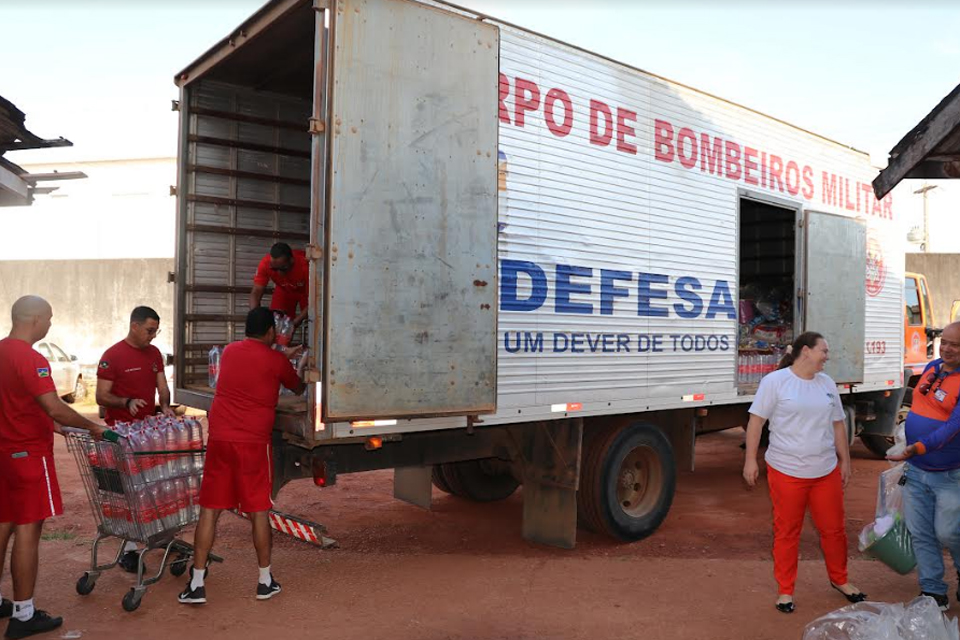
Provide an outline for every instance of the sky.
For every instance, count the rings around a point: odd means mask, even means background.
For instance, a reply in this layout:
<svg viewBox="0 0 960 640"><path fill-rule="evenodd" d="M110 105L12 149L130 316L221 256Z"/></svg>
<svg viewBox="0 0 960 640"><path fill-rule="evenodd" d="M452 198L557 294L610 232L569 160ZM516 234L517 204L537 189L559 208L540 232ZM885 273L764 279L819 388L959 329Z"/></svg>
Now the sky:
<svg viewBox="0 0 960 640"><path fill-rule="evenodd" d="M799 0L773 3L757 0L728 3L600 0L590 3L561 0L459 0L467 7L748 106L885 159L888 150L960 81L960 3L935 0L909 2ZM0 0L0 93L27 113L27 127L41 136L70 138L75 148L11 154L10 159L21 163L175 155L176 118L169 105L178 95L171 78L261 6L259 0L168 0L161 2L106 0Z"/></svg>

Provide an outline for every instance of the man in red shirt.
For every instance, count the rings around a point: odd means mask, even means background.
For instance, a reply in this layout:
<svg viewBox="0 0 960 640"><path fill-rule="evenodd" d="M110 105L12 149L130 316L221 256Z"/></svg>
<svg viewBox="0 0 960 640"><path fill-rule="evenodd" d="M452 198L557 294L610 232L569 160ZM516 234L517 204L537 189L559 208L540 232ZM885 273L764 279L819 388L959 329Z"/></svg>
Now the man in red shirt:
<svg viewBox="0 0 960 640"><path fill-rule="evenodd" d="M37 575L40 536L45 519L62 514L62 503L53 456L53 433L60 430L57 424L89 430L98 439L106 431L103 427L84 418L62 402L57 395L48 361L31 346L45 337L51 325L52 309L46 301L36 296L25 296L15 302L11 311L12 328L8 337L0 341L0 574L3 566L9 541L13 538L11 561L14 602L0 598L0 617L12 616L5 634L5 638L23 638L60 627L62 620L34 607L33 598Z"/></svg>
<svg viewBox="0 0 960 640"><path fill-rule="evenodd" d="M199 499L201 511L194 538L194 562L188 583L178 599L183 604L201 604L206 602L204 581L208 555L215 538L216 522L224 509L237 509L250 515L259 569L259 578L256 593L257 600L269 599L282 590L271 574L271 531L268 514L272 506L272 457L271 438L281 384L298 395L304 391L305 385L289 360L298 350L276 351L272 347L277 337L273 312L262 306L249 311L246 319L245 340L228 345L222 354L219 377L212 406L208 414L209 429L207 450Z"/></svg>
<svg viewBox="0 0 960 640"><path fill-rule="evenodd" d="M159 315L150 307L138 306L131 313L128 334L124 339L107 349L100 359L97 376L96 398L98 405L104 408L104 418L107 425L112 427L118 422L131 422L155 413L158 395L161 412L167 415L173 415L170 405L171 394L166 380L162 353L150 343L159 333ZM125 571L137 574L139 559L136 543L127 542L119 563Z"/></svg>
<svg viewBox="0 0 960 640"><path fill-rule="evenodd" d="M309 263L304 252L299 250L294 251L287 243L278 242L271 247L269 254L263 257L258 266L249 300L250 310L259 307L267 285L272 280L275 287L272 295L270 309L281 312L293 320L294 328L298 328L307 316L309 275ZM298 315L297 309L298 303L300 310Z"/></svg>

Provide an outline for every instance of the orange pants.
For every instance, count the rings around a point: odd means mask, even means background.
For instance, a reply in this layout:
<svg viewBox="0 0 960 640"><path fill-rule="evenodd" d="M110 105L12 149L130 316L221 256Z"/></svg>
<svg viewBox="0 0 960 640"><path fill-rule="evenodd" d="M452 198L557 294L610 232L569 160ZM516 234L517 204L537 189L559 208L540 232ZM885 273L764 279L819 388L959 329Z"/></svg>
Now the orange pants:
<svg viewBox="0 0 960 640"><path fill-rule="evenodd" d="M798 567L799 541L805 512L809 504L812 518L820 536L820 543L830 580L836 585L847 584L847 541L843 500L843 490L839 467L825 477L810 479L796 478L779 472L768 465L768 483L773 510L774 542L773 546L774 572L780 594L793 595Z"/></svg>

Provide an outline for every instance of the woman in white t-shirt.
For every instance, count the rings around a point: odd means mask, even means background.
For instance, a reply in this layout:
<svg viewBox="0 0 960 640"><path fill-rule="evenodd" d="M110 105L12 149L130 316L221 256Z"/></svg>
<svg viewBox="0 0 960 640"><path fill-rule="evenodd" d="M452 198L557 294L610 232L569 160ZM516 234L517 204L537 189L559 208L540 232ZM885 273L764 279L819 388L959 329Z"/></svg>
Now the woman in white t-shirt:
<svg viewBox="0 0 960 640"><path fill-rule="evenodd" d="M769 420L769 444L765 456L770 496L773 508L774 543L773 548L774 570L779 592L776 608L786 614L794 611L793 594L797 575L799 542L804 516L808 506L817 529L831 584L851 602L861 602L866 596L849 583L847 576L847 541L843 500L843 490L850 476L850 461L844 412L835 382L821 371L829 358L829 347L822 334L807 331L798 337L776 371L763 378L751 407L746 439L746 458L742 474L750 488L755 485L759 475L757 456L763 424Z"/></svg>

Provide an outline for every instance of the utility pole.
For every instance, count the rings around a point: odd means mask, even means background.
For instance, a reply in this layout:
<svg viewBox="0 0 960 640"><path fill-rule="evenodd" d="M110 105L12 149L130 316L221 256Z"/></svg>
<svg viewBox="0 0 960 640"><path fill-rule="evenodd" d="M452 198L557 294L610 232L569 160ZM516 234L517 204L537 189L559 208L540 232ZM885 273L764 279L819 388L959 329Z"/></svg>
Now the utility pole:
<svg viewBox="0 0 960 640"><path fill-rule="evenodd" d="M929 226L928 203L928 192L938 187L935 185L930 185L924 182L924 186L914 192L914 194L922 194L923 200L923 252L929 252Z"/></svg>

